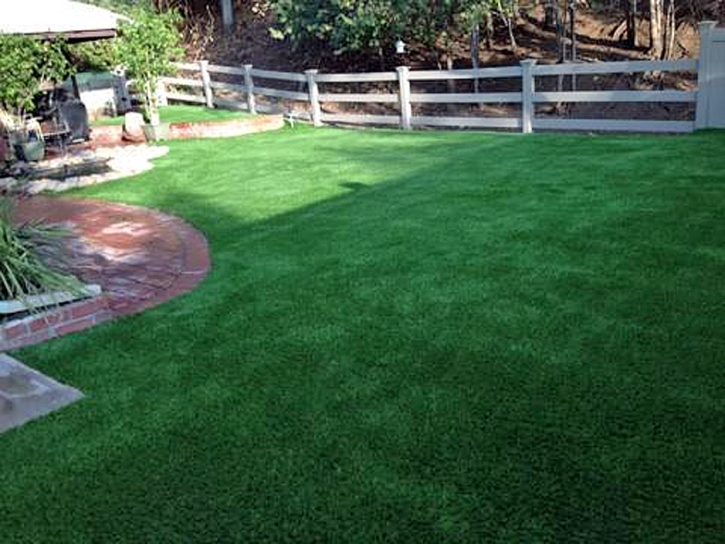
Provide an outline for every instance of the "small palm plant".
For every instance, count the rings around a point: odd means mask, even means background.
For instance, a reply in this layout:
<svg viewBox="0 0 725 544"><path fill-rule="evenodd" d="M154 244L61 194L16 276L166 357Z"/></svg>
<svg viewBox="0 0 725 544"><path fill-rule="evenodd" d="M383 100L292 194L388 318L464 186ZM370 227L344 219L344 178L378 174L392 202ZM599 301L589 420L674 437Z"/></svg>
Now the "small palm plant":
<svg viewBox="0 0 725 544"><path fill-rule="evenodd" d="M61 270L65 251L64 239L68 236L67 230L57 226L45 225L39 222L32 222L16 225L11 221L12 206L9 199L0 199L0 300L8 300L17 299L25 302L28 296L62 290L76 293L82 288L79 280Z"/></svg>

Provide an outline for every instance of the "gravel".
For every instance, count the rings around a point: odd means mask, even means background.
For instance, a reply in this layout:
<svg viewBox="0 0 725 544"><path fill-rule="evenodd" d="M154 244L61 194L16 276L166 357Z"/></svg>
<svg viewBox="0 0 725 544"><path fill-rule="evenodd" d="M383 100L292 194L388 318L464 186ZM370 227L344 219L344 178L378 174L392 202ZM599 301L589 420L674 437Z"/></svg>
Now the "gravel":
<svg viewBox="0 0 725 544"><path fill-rule="evenodd" d="M37 194L43 192L58 192L119 179L138 174L153 168L151 160L164 156L170 151L167 146L150 146L142 144L97 149L72 151L66 156L43 161L31 165L22 163L15 166L14 175L0 178L0 192L20 192L28 194ZM43 178L28 180L26 175L46 171L56 170L66 166L80 166L85 163L89 164L99 161L107 161L108 172L67 177L63 179Z"/></svg>

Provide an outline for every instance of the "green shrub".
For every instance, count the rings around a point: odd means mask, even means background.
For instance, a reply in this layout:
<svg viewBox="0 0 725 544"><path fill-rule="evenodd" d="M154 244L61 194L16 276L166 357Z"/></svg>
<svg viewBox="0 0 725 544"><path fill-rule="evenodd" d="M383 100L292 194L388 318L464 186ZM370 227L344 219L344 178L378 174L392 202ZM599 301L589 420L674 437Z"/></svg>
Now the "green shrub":
<svg viewBox="0 0 725 544"><path fill-rule="evenodd" d="M71 72L71 66L64 53L64 44L61 40L42 41L22 36L0 34L0 108L17 115L21 115L34 110L34 98L45 84L64 80Z"/></svg>
<svg viewBox="0 0 725 544"><path fill-rule="evenodd" d="M119 63L117 54L116 45L114 40L86 42L69 45L68 48L73 65L80 72L104 72L113 71Z"/></svg>
<svg viewBox="0 0 725 544"><path fill-rule="evenodd" d="M59 270L58 266L63 260L65 247L63 242L68 232L60 227L45 225L35 221L15 226L11 220L11 203L6 199L0 201L0 300L23 299L27 296L57 290L64 290L75 292L80 289L80 282L73 277Z"/></svg>
<svg viewBox="0 0 725 544"><path fill-rule="evenodd" d="M269 30L274 38L289 39L293 47L301 47L310 42L331 48L335 54L362 52L369 54L392 55L394 43L398 37L418 47L425 53L436 52L443 55L440 60L449 57L455 41L467 35L487 18L493 26L494 18L508 21L516 12L518 4L512 0L444 0L433 2L426 0L268 0L277 23Z"/></svg>

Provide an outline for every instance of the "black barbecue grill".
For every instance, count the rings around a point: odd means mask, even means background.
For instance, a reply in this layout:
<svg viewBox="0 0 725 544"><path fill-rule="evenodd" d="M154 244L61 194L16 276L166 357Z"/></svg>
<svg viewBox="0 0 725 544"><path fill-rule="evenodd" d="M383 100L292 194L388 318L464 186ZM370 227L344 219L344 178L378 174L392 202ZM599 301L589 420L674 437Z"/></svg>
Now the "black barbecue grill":
<svg viewBox="0 0 725 544"><path fill-rule="evenodd" d="M37 114L39 116L45 140L62 148L72 143L88 140L89 128L87 111L85 105L77 98L62 89L55 89L44 94L38 103Z"/></svg>

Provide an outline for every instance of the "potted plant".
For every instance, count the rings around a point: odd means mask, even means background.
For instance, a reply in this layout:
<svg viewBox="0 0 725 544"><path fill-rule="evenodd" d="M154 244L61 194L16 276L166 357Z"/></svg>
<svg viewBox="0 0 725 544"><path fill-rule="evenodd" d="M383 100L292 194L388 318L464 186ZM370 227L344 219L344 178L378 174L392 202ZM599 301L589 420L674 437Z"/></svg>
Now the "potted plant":
<svg viewBox="0 0 725 544"><path fill-rule="evenodd" d="M10 199L4 198L0 200L0 315L36 310L42 307L59 304L99 294L101 289L96 285L85 285L61 269L65 248L64 240L68 232L59 227L47 225L38 222L15 225L11 219L12 206Z"/></svg>
<svg viewBox="0 0 725 544"><path fill-rule="evenodd" d="M149 142L168 138L169 125L160 122L157 90L160 78L174 72L173 60L181 56L183 52L180 46L180 34L177 26L180 20L178 13L172 10L159 13L149 9L136 9L130 20L121 22L117 51L118 58L126 73L134 82L142 97L145 121L144 132Z"/></svg>
<svg viewBox="0 0 725 544"><path fill-rule="evenodd" d="M40 125L36 119L30 118L23 120L16 119L11 117L4 120L0 119L0 123L6 130L8 137L9 146L14 152L16 158L30 162L34 162L41 161L45 155L45 140Z"/></svg>

